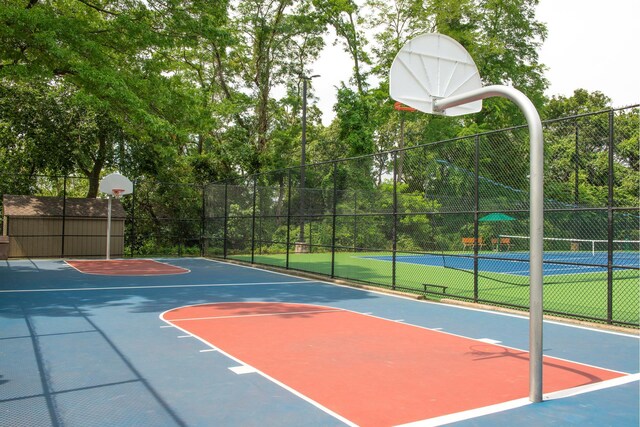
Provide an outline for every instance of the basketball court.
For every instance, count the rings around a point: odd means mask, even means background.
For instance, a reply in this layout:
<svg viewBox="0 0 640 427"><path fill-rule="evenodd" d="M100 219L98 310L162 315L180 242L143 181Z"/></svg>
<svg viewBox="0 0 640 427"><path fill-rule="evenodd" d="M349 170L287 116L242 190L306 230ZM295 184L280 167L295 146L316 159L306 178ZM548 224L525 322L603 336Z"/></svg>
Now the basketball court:
<svg viewBox="0 0 640 427"><path fill-rule="evenodd" d="M11 260L0 263L0 425L14 426L105 425L327 426L460 425L639 425L639 344L638 335L544 321L543 403L529 402L529 321L527 317L422 301L199 258L185 259L86 261L38 260Z"/></svg>

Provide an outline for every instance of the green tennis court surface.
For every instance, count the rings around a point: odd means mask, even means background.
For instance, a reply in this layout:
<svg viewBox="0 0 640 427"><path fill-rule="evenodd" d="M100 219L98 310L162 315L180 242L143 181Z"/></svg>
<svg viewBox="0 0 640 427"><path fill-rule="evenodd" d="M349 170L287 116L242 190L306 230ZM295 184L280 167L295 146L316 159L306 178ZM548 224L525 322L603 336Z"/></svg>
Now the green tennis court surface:
<svg viewBox="0 0 640 427"><path fill-rule="evenodd" d="M473 258L469 253L463 254L432 255L400 254L396 255L395 286L393 282L391 253L337 252L333 255L329 253L302 253L289 255L289 268L330 276L332 272L332 258L334 262L333 273L335 277L418 293L429 291L426 296L434 298L454 298L473 299L475 286L473 270ZM545 262L544 293L544 309L550 313L572 313L586 318L601 319L608 317L607 296L610 291L614 296L611 309L615 320L624 323L636 323L640 313L639 291L640 273L637 268L614 268L610 290L606 270L600 266L588 266L564 265L561 260L570 255L549 253ZM477 300L524 308L528 307L529 297L528 266L525 253L505 253L485 252L478 261ZM285 268L287 261L286 254L256 254L253 262ZM637 253L619 255L621 261L631 264ZM251 256L235 255L228 258L250 262ZM446 287L444 292L439 288L424 287L425 283ZM581 256L593 257L590 253Z"/></svg>

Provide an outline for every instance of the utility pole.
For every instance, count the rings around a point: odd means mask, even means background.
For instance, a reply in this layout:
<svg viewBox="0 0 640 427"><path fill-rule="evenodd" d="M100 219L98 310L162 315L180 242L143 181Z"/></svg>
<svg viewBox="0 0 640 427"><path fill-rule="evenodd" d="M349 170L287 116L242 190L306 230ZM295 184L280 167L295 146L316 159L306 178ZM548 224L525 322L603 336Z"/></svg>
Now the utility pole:
<svg viewBox="0 0 640 427"><path fill-rule="evenodd" d="M300 206L299 212L300 218L300 228L298 240L296 247L296 252L308 252L308 249L305 244L305 234L304 229L305 225L304 212L305 171L306 159L306 124L307 102L307 90L308 84L312 78L320 77L320 75L305 76L301 74L300 77L302 80L303 85L302 102L302 120L301 143L301 155L300 178L300 186L299 190Z"/></svg>

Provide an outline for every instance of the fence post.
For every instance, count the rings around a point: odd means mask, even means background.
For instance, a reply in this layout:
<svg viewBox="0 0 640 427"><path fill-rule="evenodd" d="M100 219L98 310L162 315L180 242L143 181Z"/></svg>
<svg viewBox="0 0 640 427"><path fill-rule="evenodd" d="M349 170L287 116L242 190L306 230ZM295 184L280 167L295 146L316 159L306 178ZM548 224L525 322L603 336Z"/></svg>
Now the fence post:
<svg viewBox="0 0 640 427"><path fill-rule="evenodd" d="M397 174L398 170L397 157L398 152L393 150L393 209L392 242L392 289L395 290L396 288L396 261L397 239L397 213L398 209L397 202L397 182L398 178Z"/></svg>
<svg viewBox="0 0 640 427"><path fill-rule="evenodd" d="M206 211L205 194L206 184L202 184L202 188L201 197L202 201L201 216L200 242L200 256L204 258L205 248L205 221Z"/></svg>
<svg viewBox="0 0 640 427"><path fill-rule="evenodd" d="M263 240L262 242L263 234L263 212L264 204L261 197L260 197L257 202L259 206L258 225L257 242L258 250L258 254L262 256L262 248Z"/></svg>
<svg viewBox="0 0 640 427"><path fill-rule="evenodd" d="M289 168L287 176L288 183L287 196L287 220L286 243L286 261L285 268L289 270L289 264L290 242L290 237L291 215L291 168Z"/></svg>
<svg viewBox="0 0 640 427"><path fill-rule="evenodd" d="M335 258L336 236L336 228L337 206L337 162L333 162L333 198L332 221L332 241L331 246L332 250L331 259L331 277L334 278L335 276Z"/></svg>
<svg viewBox="0 0 640 427"><path fill-rule="evenodd" d="M256 210L257 188L257 175L254 175L253 186L253 198L252 221L252 228L251 251L251 263L254 264L255 240L255 230Z"/></svg>
<svg viewBox="0 0 640 427"><path fill-rule="evenodd" d="M574 167L574 171L575 175L574 180L574 203L577 208L579 204L579 169L580 165L579 152L579 122L577 117L575 120L575 136Z"/></svg>
<svg viewBox="0 0 640 427"><path fill-rule="evenodd" d="M224 187L224 199L223 222L223 258L227 260L227 250L228 228L228 182L225 182Z"/></svg>
<svg viewBox="0 0 640 427"><path fill-rule="evenodd" d="M61 258L64 258L65 252L64 250L65 246L65 235L66 213L66 209L67 187L67 175L65 174L63 178L63 195L62 216L61 239Z"/></svg>
<svg viewBox="0 0 640 427"><path fill-rule="evenodd" d="M479 238L479 208L480 210L479 201L479 166L480 144L480 138L477 134L474 139L475 148L474 157L474 241L474 292L473 301L477 303L479 298L478 273L478 260Z"/></svg>
<svg viewBox="0 0 640 427"><path fill-rule="evenodd" d="M135 227L135 207L136 203L137 183L137 178L132 181L132 191L131 224L131 228L130 251L130 257L134 257L135 244L136 240Z"/></svg>
<svg viewBox="0 0 640 427"><path fill-rule="evenodd" d="M614 115L614 111L610 109L609 114L608 156L608 205L607 209L608 217L608 223L607 238L608 242L607 267L607 323L611 324L613 321L613 251L614 229L614 218L613 214L614 198Z"/></svg>
<svg viewBox="0 0 640 427"><path fill-rule="evenodd" d="M354 220L353 237L353 249L355 253L357 250L357 198L357 193L358 192L354 191L354 212L353 210L354 215L353 222Z"/></svg>

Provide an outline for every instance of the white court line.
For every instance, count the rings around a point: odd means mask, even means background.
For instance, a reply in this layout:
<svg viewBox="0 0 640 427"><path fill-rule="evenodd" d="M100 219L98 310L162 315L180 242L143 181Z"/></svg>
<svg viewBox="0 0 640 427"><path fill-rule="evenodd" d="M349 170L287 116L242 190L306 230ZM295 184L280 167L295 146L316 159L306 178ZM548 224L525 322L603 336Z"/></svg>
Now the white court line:
<svg viewBox="0 0 640 427"><path fill-rule="evenodd" d="M253 317L272 316L291 315L320 313L337 312L345 311L341 309L330 309L328 310L300 311L301 312L276 312L270 313L252 314L238 315L218 316L214 316L196 317L190 318L170 319L171 322L184 321L210 320L215 319L225 319L236 318Z"/></svg>
<svg viewBox="0 0 640 427"><path fill-rule="evenodd" d="M149 289L178 288L216 287L249 286L277 285L290 284L307 284L312 282L305 280L295 281L277 282L273 281L267 282L261 282L231 283L209 284L194 284L172 285L158 285L128 286L103 287L81 288L63 288L41 289L20 289L0 290L0 293L26 293L49 292L85 291L108 290L126 290Z"/></svg>
<svg viewBox="0 0 640 427"><path fill-rule="evenodd" d="M467 420L485 415L506 411L531 404L530 400L527 398L522 398L498 404L475 409L442 416L429 419L421 420L400 425L395 427L430 427L439 426L450 423Z"/></svg>
<svg viewBox="0 0 640 427"><path fill-rule="evenodd" d="M229 367L228 369L235 373L239 375L251 373L258 373L257 369L251 366L247 365L240 365L242 366Z"/></svg>
<svg viewBox="0 0 640 427"><path fill-rule="evenodd" d="M516 314L484 309L424 300L419 300L414 297L404 296L376 290L372 289L363 289L348 285L344 285L324 280L314 279L309 279L304 282L311 283L320 283L350 289L356 291L384 296L394 299L401 299L409 301L416 304L423 304L440 306L449 308L453 310L462 310L479 312L497 316L510 317L528 321L529 317L525 314ZM596 332L633 338L640 340L640 335L632 335L632 334L595 328L586 326L545 319L543 323L553 324L571 328L587 330ZM212 259L200 257L199 259L214 263L259 271L299 279L300 277L295 275L276 271L267 270L256 267L233 263Z"/></svg>
<svg viewBox="0 0 640 427"><path fill-rule="evenodd" d="M630 373L617 370L589 364L568 359L549 355L544 355L544 358L548 360L551 359L561 361L592 368L613 372L624 375L631 375ZM486 338L479 339L455 333L445 331L441 328L430 328L426 326L417 325L412 323L402 323L411 327L433 331L447 335L473 341L486 342ZM528 349L522 349L508 345L502 344L492 344L498 347L526 353L530 353ZM367 316L388 321L394 321L394 320L371 314L364 314L353 310L343 309L344 311Z"/></svg>
<svg viewBox="0 0 640 427"><path fill-rule="evenodd" d="M595 383L558 391L547 394L544 395L543 400L554 400L573 396L585 393L622 385L636 381L640 381L640 373L637 373Z"/></svg>
<svg viewBox="0 0 640 427"><path fill-rule="evenodd" d="M478 341L490 344L500 344L501 342L501 341L488 338L481 338L476 340Z"/></svg>
<svg viewBox="0 0 640 427"><path fill-rule="evenodd" d="M191 272L191 270L183 267L170 264L167 262L158 261L153 259L147 258L119 258L115 259L112 259L112 261L124 261L132 259L135 260L151 261L160 264L162 264L183 270L183 271L169 274L165 273L133 274L129 275L150 277L149 276L173 275L182 274L186 274ZM94 260L90 259L72 259L68 260L64 260L65 263L80 273L90 275L104 275L108 276L111 274L105 273L87 272L81 270L68 262L69 261L73 262L74 261L105 261L107 260L98 259Z"/></svg>
<svg viewBox="0 0 640 427"><path fill-rule="evenodd" d="M533 404L528 398L523 398L475 409L413 422L401 425L395 427L433 427L466 420L483 416L497 413ZM568 397L617 386L640 380L640 374L634 374L597 383L551 393L544 395L543 401L552 400Z"/></svg>

